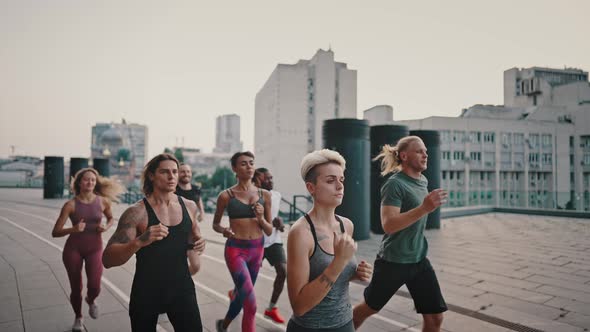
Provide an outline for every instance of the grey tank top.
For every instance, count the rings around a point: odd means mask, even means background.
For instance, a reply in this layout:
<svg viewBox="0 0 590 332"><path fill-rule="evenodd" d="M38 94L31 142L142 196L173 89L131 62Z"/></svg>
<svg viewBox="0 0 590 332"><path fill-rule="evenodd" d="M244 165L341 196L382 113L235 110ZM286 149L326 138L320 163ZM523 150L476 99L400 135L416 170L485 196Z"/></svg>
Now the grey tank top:
<svg viewBox="0 0 590 332"><path fill-rule="evenodd" d="M292 320L298 325L303 327L312 329L337 328L346 324L352 320L353 316L349 295L349 283L356 270L356 258L354 257L349 261L328 293L319 304L314 307L302 316L292 316ZM306 213L305 217L310 227L314 240L315 245L314 250L309 260L310 269L309 276L309 282L320 276L334 258L334 255L325 252L318 243L316 232L310 217ZM338 216L335 216L340 224L341 233L345 233L343 222Z"/></svg>

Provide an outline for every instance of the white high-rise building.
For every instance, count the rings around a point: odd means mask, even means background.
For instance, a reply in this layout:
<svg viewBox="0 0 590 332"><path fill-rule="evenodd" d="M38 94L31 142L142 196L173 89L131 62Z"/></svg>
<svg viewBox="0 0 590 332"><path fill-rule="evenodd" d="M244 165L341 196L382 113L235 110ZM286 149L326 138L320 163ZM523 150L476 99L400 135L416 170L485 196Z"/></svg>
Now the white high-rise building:
<svg viewBox="0 0 590 332"><path fill-rule="evenodd" d="M370 126L393 124L393 108L389 105L378 105L364 111L363 112L363 119L367 120Z"/></svg>
<svg viewBox="0 0 590 332"><path fill-rule="evenodd" d="M587 72L577 69L555 69L534 67L526 69L513 68L504 72L504 106L476 105L464 110L460 117L430 117L419 120L399 121L413 129L439 130L441 135L441 186L449 191L450 206L487 205L539 208L564 208L590 211L590 85Z"/></svg>
<svg viewBox="0 0 590 332"><path fill-rule="evenodd" d="M324 120L336 118L357 118L357 75L356 70L347 69L347 64L334 61L334 53L330 50L326 51L319 49L311 60L300 60L295 64L278 64L256 96L255 105L255 145L256 165L267 168L273 173L277 189L283 193L283 197L289 198L293 195L307 193L299 174L301 158L308 152L322 148L322 126Z"/></svg>
<svg viewBox="0 0 590 332"><path fill-rule="evenodd" d="M227 114L216 117L216 145L212 152L217 153L234 153L242 150L242 143L240 140L241 135L240 132L240 117L236 114Z"/></svg>

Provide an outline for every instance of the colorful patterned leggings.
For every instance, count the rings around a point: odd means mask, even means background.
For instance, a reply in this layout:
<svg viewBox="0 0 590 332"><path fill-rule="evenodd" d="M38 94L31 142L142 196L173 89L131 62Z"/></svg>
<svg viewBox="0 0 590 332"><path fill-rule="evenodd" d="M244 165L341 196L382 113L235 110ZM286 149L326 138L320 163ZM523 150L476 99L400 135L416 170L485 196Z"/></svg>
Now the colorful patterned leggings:
<svg viewBox="0 0 590 332"><path fill-rule="evenodd" d="M242 332L255 331L255 316L257 308L254 290L254 286L262 261L264 249L263 248L263 238L252 240L244 240L231 238L227 240L225 248L225 260L235 285L234 298L231 302L228 311L226 315L226 319L233 320L239 313L243 306L244 311L242 323Z"/></svg>

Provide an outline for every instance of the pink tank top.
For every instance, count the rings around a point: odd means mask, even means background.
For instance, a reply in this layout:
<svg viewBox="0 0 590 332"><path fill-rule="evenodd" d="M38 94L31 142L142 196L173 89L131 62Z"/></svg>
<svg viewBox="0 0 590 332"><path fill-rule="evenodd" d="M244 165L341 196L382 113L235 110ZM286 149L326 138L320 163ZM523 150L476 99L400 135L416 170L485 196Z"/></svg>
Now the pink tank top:
<svg viewBox="0 0 590 332"><path fill-rule="evenodd" d="M75 198L75 209L73 213L70 218L73 224L73 225L77 225L82 218L86 224L85 229L83 233L96 233L96 230L102 219L102 210L100 202L100 197L97 195L94 201L90 203L85 203L81 201L77 198Z"/></svg>

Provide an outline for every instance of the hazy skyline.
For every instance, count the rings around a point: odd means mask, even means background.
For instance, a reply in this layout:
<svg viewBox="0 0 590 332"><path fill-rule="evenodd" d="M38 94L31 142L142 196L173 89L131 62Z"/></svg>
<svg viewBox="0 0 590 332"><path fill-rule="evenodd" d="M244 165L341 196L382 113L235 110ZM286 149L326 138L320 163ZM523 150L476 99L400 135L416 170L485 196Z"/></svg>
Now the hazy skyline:
<svg viewBox="0 0 590 332"><path fill-rule="evenodd" d="M395 121L433 116L458 116L463 108L476 104L503 104L502 75L504 70L514 67L574 67L590 71L590 45L588 41L590 1L445 1L403 2L299 1L290 6L274 1L203 3L192 1L16 1L0 0L0 157L10 154L10 145L15 145L17 154L89 157L91 128L96 122L120 122L123 117L129 122L147 125L149 129L148 153L150 157L184 140L184 146L211 151L215 142L215 117L222 114L235 113L241 116L243 148L253 150L254 97L279 62L289 64L312 57L316 50L332 48L336 61L347 63L349 68L358 71L358 117L362 117L362 111L379 104L393 105Z"/></svg>

